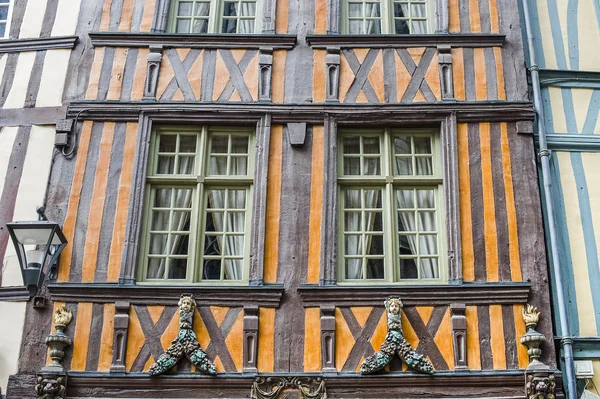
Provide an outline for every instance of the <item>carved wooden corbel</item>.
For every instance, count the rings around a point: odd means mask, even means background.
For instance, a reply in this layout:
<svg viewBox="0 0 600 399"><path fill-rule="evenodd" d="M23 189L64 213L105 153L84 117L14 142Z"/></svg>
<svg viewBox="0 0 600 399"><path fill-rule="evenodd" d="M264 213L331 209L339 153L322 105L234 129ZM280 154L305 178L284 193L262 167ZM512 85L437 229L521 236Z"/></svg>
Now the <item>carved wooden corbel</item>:
<svg viewBox="0 0 600 399"><path fill-rule="evenodd" d="M271 102L271 86L272 78L273 52L273 48L261 48L259 58L259 102Z"/></svg>
<svg viewBox="0 0 600 399"><path fill-rule="evenodd" d="M326 64L326 102L339 102L339 90L340 68L340 48L336 47L327 47Z"/></svg>
<svg viewBox="0 0 600 399"><path fill-rule="evenodd" d="M448 45L441 45L437 47L438 55L438 60L440 80L442 99L444 101L451 100L455 100L454 94L453 83L452 57L451 52L451 47Z"/></svg>
<svg viewBox="0 0 600 399"><path fill-rule="evenodd" d="M453 303L450 305L451 319L451 325L453 341L454 356L455 370L468 370L466 343L467 325L465 312L467 307L462 303Z"/></svg>
<svg viewBox="0 0 600 399"><path fill-rule="evenodd" d="M320 307L321 313L321 344L322 366L322 373L335 373L337 372L335 360L335 343L336 345L335 336L336 331L335 324L335 305L323 305Z"/></svg>
<svg viewBox="0 0 600 399"><path fill-rule="evenodd" d="M306 138L307 124L305 123L288 123L286 129L289 142L291 146L298 147L303 146L305 142Z"/></svg>
<svg viewBox="0 0 600 399"><path fill-rule="evenodd" d="M259 322L259 307L250 305L244 307L244 313L243 326L244 330L243 365L243 373L257 373L258 340Z"/></svg>
<svg viewBox="0 0 600 399"><path fill-rule="evenodd" d="M129 322L129 318L130 302L120 301L115 303L115 312L113 328L114 329L113 338L113 356L111 365L109 371L112 373L122 373L126 372L125 360L126 356L127 342Z"/></svg>
<svg viewBox="0 0 600 399"><path fill-rule="evenodd" d="M150 46L150 52L148 56L147 63L147 69L146 82L144 90L143 100L156 100L156 93L161 62L162 60L162 52L163 48L160 44L156 46Z"/></svg>

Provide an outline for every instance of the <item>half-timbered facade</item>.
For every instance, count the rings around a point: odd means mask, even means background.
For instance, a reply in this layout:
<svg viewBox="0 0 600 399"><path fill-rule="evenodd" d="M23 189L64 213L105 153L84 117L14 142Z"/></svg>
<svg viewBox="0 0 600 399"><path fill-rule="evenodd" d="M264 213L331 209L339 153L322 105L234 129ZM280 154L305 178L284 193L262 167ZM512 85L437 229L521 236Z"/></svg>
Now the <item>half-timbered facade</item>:
<svg viewBox="0 0 600 399"><path fill-rule="evenodd" d="M526 332L521 312L529 301L543 313L538 330L550 338L552 334L544 242L532 132L533 108L528 99L517 0L448 0L363 2L346 0L179 1L175 0L87 0L80 5L77 33L80 39L70 60L68 118L73 119L76 157L55 157L47 193L46 216L60 223L69 243L61 255L57 279L46 286L53 305L44 311L28 308L25 323L31 328L22 343L19 371L11 380L8 395L33 396L34 373L46 363L44 339L50 332L51 312L65 304L74 317L66 332L74 341L66 353L67 398L102 397L261 397L282 382L291 395L300 395L296 386L324 385L329 397L472 397L515 398L524 396L524 370L530 362L520 339ZM386 375L359 375L361 363L384 343L389 326L383 301L394 294L404 301L402 327L405 339L435 367L434 375L415 374L393 359ZM148 371L180 333L180 294L193 294L197 305L191 326L201 347L216 367L217 376L202 375L185 359L166 375L151 377ZM552 340L545 344L542 361L555 368Z"/></svg>

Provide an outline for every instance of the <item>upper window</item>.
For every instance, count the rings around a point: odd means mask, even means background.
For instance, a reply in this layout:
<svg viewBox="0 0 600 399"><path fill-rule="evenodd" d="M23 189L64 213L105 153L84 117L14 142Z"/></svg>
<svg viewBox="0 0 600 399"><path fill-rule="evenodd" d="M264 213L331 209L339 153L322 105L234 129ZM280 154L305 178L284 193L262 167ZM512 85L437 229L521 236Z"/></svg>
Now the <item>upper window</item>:
<svg viewBox="0 0 600 399"><path fill-rule="evenodd" d="M9 31L10 20L11 8L11 0L0 0L0 39L8 37Z"/></svg>
<svg viewBox="0 0 600 399"><path fill-rule="evenodd" d="M352 34L425 34L431 31L430 26L432 13L430 9L432 0L343 0L344 6L343 13L346 26L345 33Z"/></svg>
<svg viewBox="0 0 600 399"><path fill-rule="evenodd" d="M340 275L343 282L390 282L424 280L442 280L445 274L442 255L444 247L442 185L440 152L437 135L429 132L386 129L382 130L353 130L341 132L338 157L339 213L338 219Z"/></svg>
<svg viewBox="0 0 600 399"><path fill-rule="evenodd" d="M224 129L205 126L201 128L160 128L155 131L152 138L147 178L144 235L141 253L141 280L148 282L242 282L248 280L248 268L253 166L253 147L254 131L246 128Z"/></svg>
<svg viewBox="0 0 600 399"><path fill-rule="evenodd" d="M229 33L252 34L260 31L261 0L172 0L170 14L169 31L176 33Z"/></svg>

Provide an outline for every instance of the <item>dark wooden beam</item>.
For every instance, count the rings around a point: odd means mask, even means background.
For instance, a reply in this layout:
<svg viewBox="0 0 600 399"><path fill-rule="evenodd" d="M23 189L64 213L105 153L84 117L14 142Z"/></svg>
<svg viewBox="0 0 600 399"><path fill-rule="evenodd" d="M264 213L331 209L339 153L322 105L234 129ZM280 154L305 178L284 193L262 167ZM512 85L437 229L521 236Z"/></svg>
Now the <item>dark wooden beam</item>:
<svg viewBox="0 0 600 399"><path fill-rule="evenodd" d="M283 291L283 285L247 286L210 286L182 285L177 286L171 285L129 285L82 283L52 283L47 286L53 301L76 302L111 303L117 301L127 301L132 304L161 305L176 305L182 293L188 293L193 294L198 306L239 306L256 305L262 307L278 307Z"/></svg>
<svg viewBox="0 0 600 399"><path fill-rule="evenodd" d="M527 303L531 287L530 283L465 283L460 285L400 285L366 286L332 286L304 285L298 288L298 293L302 296L304 307L320 306L324 304L332 304L339 307L352 306L382 306L386 298L391 295L400 296L405 306L432 305L448 305L454 302L460 302L468 305L499 304L512 304Z"/></svg>
<svg viewBox="0 0 600 399"><path fill-rule="evenodd" d="M307 43L314 48L325 48L333 46L352 48L387 48L410 47L435 47L441 45L446 45L454 47L501 47L504 43L505 39L505 35L497 34L431 34L415 35L417 34L403 35L388 34L386 35L307 35Z"/></svg>
<svg viewBox="0 0 600 399"><path fill-rule="evenodd" d="M22 39L0 40L0 53L6 53L41 50L56 49L73 49L78 38L77 36L63 36L59 37L34 38L30 39Z"/></svg>
<svg viewBox="0 0 600 399"><path fill-rule="evenodd" d="M24 286L9 286L5 287L0 287L0 302L4 301L13 302L26 302L30 299L30 295L28 289Z"/></svg>

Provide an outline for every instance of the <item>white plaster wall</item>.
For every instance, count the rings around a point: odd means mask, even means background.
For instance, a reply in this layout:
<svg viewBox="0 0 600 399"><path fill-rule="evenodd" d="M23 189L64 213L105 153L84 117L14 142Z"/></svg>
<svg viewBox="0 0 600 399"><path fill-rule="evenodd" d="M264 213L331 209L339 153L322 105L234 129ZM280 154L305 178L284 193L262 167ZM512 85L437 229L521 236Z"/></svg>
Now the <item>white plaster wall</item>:
<svg viewBox="0 0 600 399"><path fill-rule="evenodd" d="M17 195L13 219L18 221L37 220L36 207L43 205L50 170L55 130L53 126L41 126L33 125L31 129L27 152L22 172L22 176ZM2 281L2 286L15 286L23 284L20 270L13 244L9 242L4 260L5 266Z"/></svg>
<svg viewBox="0 0 600 399"><path fill-rule="evenodd" d="M24 104L25 99L32 69L35 58L36 52L32 51L33 52L21 52L19 55L13 83L4 105L3 108L22 108Z"/></svg>
<svg viewBox="0 0 600 399"><path fill-rule="evenodd" d="M26 302L0 302L0 325L2 325L2 339L0 339L0 387L2 394L6 394L7 385L9 376L15 374L17 371L19 355L25 316Z"/></svg>
<svg viewBox="0 0 600 399"><path fill-rule="evenodd" d="M47 5L47 1L43 0L37 0L33 1L28 1L20 31L19 38L39 38Z"/></svg>
<svg viewBox="0 0 600 399"><path fill-rule="evenodd" d="M56 16L56 19L50 36L64 36L75 35L77 24L81 2L80 0L59 0Z"/></svg>
<svg viewBox="0 0 600 399"><path fill-rule="evenodd" d="M44 65L42 72L39 90L36 102L36 107L57 106L62 105L62 97L68 66L71 50L67 49L59 49L57 50L47 50Z"/></svg>

